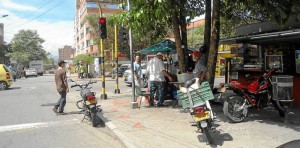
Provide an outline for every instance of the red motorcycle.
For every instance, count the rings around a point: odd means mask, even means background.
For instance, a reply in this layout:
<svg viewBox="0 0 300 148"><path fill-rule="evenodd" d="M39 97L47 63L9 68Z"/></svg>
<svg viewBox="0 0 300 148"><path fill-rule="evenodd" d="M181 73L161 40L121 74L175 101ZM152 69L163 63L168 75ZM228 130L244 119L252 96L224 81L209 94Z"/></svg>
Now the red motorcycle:
<svg viewBox="0 0 300 148"><path fill-rule="evenodd" d="M254 81L249 85L242 85L240 82L236 81L231 81L230 83L226 84L221 84L220 83L221 87L218 92L222 92L222 97L224 100L223 111L226 117L233 122L241 122L244 120L248 113L248 108L252 107L258 109L260 109L266 106L270 102L272 102L274 106L278 111L280 115L280 116L284 117L285 113L285 111L280 107L278 107L277 103L272 98L272 80L270 76L276 70L274 69L270 69L265 73L257 78L254 78ZM247 78L250 76L246 77Z"/></svg>

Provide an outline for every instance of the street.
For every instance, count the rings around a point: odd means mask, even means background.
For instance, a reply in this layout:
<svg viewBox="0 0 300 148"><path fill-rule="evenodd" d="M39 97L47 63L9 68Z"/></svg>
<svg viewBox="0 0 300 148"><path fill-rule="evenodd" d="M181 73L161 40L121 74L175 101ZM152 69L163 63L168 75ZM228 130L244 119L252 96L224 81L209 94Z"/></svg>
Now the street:
<svg viewBox="0 0 300 148"><path fill-rule="evenodd" d="M4 148L9 147L27 147L59 147L63 148L70 147L74 148L79 147L117 147L115 148L124 147L119 141L117 137L106 127L98 127L96 128L92 127L89 121L85 120L81 123L84 114L79 114L79 109L77 109L75 103L79 98L72 98L70 92L70 96L67 96L67 103L65 109L66 115L56 115L52 110L54 103L58 100L59 96L55 88L54 75L49 75L47 76L42 76L23 79L19 79L13 84L9 90L4 91L0 91L0 99L1 101L0 106L1 110L0 115L1 118L0 123L0 147ZM74 90L70 91L79 96L79 92Z"/></svg>
<svg viewBox="0 0 300 148"><path fill-rule="evenodd" d="M279 117L277 111L271 106L259 111L251 109L246 121L234 124L229 122L222 112L222 105L218 104L212 104L213 110L216 114L215 124L217 131L211 134L214 139L214 145L207 145L205 137L202 133L197 132L192 119L188 112L183 111L181 107L173 108L169 107L165 108L151 108L143 107L140 109L130 109L129 105L131 100L132 88L126 85L120 77L119 84L120 94L114 94L115 84L115 80L106 77L106 88L107 100L99 100L98 104L101 105L104 113L105 127L92 127L90 121L85 120L81 123L83 116L79 111L75 105L76 101L80 99L78 88L72 88L67 95L67 103L65 109L66 115L57 115L53 113L52 109L59 96L56 90L53 75L44 75L46 76L33 77L25 79L18 79L9 90L0 91L1 101L0 106L2 110L0 114L1 118L0 123L0 147L6 148L17 147L70 147L74 148L81 147L114 147L118 148L121 147L149 147L153 148L164 147L176 147L180 148L185 147L189 148L194 147L237 147L241 148L262 147L276 147L290 141L299 139L300 115L299 109L293 109L291 114L284 124L284 119ZM96 97L100 99L101 91L101 80L95 79L98 83L90 85L92 90L97 93ZM73 76L72 79L77 82L87 82L87 79L81 80Z"/></svg>

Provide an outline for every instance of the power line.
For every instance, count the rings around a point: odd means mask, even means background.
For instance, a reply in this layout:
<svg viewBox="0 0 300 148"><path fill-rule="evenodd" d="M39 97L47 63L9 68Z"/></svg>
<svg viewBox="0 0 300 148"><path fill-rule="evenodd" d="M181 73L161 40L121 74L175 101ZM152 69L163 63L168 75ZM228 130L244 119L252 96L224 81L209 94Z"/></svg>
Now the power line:
<svg viewBox="0 0 300 148"><path fill-rule="evenodd" d="M32 12L27 15L30 15L36 12L40 9L44 7L50 3L54 1L50 0L48 1L46 1L46 3L36 9Z"/></svg>
<svg viewBox="0 0 300 148"><path fill-rule="evenodd" d="M12 28L13 29L8 29L8 32L13 30L14 29L24 25L42 16L55 8L61 5L68 0L63 0L65 1L62 1L58 3L52 7L41 14L24 23Z"/></svg>

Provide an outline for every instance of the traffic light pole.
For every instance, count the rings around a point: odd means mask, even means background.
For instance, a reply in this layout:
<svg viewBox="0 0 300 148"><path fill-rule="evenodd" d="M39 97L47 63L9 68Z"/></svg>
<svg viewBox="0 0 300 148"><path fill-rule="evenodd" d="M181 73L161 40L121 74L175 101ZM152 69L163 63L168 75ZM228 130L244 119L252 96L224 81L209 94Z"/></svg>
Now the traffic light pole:
<svg viewBox="0 0 300 148"><path fill-rule="evenodd" d="M101 99L102 99L106 100L107 98L107 96L105 92L105 69L104 62L105 64L104 59L104 54L103 39L100 39L101 53L100 58L101 56L101 61L102 75L102 90Z"/></svg>
<svg viewBox="0 0 300 148"><path fill-rule="evenodd" d="M133 50L132 35L132 31L130 27L129 30L129 37L130 53L131 69L132 86L132 97L131 108L133 109L138 108L138 103L136 102L135 93L135 81L134 74L133 59ZM130 11L130 4L129 0L127 0L128 6L128 11Z"/></svg>
<svg viewBox="0 0 300 148"><path fill-rule="evenodd" d="M104 62L105 64L104 59L104 49L103 44L103 40L100 36L100 55L101 61L102 77L102 90L101 99L105 99L106 101L107 97L107 96L105 92L105 69ZM100 2L98 0L96 1L98 6L99 12L99 16L102 17L102 11Z"/></svg>
<svg viewBox="0 0 300 148"><path fill-rule="evenodd" d="M114 54L116 63L115 65L117 72L116 80L115 91L116 94L120 94L120 91L118 83L118 29L117 25L114 25L115 35L115 56Z"/></svg>

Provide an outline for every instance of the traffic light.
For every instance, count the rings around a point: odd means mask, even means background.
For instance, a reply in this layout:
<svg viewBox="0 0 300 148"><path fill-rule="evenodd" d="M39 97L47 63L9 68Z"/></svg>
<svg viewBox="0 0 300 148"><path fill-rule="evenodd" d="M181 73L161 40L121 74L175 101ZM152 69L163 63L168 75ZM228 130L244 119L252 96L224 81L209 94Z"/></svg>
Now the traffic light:
<svg viewBox="0 0 300 148"><path fill-rule="evenodd" d="M101 39L106 39L107 37L106 21L106 18L105 17L101 17L100 19L99 17L99 34Z"/></svg>
<svg viewBox="0 0 300 148"><path fill-rule="evenodd" d="M122 44L122 43L127 41L128 39L127 38L127 34L129 33L125 32L124 28L121 28L118 33L119 43Z"/></svg>

